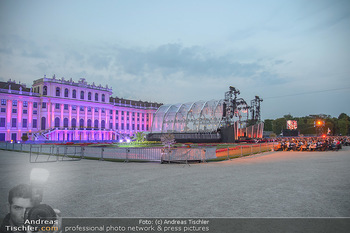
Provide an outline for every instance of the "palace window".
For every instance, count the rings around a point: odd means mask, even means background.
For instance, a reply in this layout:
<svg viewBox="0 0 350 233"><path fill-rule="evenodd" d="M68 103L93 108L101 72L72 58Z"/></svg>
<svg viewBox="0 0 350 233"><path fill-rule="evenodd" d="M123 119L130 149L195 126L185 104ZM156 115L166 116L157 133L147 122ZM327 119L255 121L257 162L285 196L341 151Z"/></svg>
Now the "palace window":
<svg viewBox="0 0 350 233"><path fill-rule="evenodd" d="M56 96L60 96L60 88L58 86L56 89Z"/></svg>
<svg viewBox="0 0 350 233"><path fill-rule="evenodd" d="M12 104L13 106L17 106L17 100L13 100Z"/></svg>
<svg viewBox="0 0 350 233"><path fill-rule="evenodd" d="M28 102L27 101L23 101L23 107L27 107L28 106Z"/></svg>
<svg viewBox="0 0 350 233"><path fill-rule="evenodd" d="M37 102L33 102L33 108L37 108L38 103Z"/></svg>
<svg viewBox="0 0 350 233"><path fill-rule="evenodd" d="M27 119L23 119L22 122L22 126L23 128L27 128Z"/></svg>
<svg viewBox="0 0 350 233"><path fill-rule="evenodd" d="M32 128L37 128L37 119L33 119L32 126Z"/></svg>
<svg viewBox="0 0 350 233"><path fill-rule="evenodd" d="M64 118L63 125L64 128L68 128L68 118Z"/></svg>
<svg viewBox="0 0 350 233"><path fill-rule="evenodd" d="M68 110L68 106L69 108L68 104L64 104L64 110Z"/></svg>
<svg viewBox="0 0 350 233"><path fill-rule="evenodd" d="M60 109L60 104L58 103L55 104L55 109Z"/></svg>
<svg viewBox="0 0 350 233"><path fill-rule="evenodd" d="M47 105L46 106L46 102L42 102L42 109L45 109Z"/></svg>
<svg viewBox="0 0 350 233"><path fill-rule="evenodd" d="M37 119L33 119L32 126L33 128L37 128Z"/></svg>
<svg viewBox="0 0 350 233"><path fill-rule="evenodd" d="M43 89L43 95L47 95L47 86L44 86Z"/></svg>
<svg viewBox="0 0 350 233"><path fill-rule="evenodd" d="M76 98L76 90L73 90L72 94L72 98Z"/></svg>
<svg viewBox="0 0 350 233"><path fill-rule="evenodd" d="M101 129L105 129L105 121L103 119L101 122Z"/></svg>
<svg viewBox="0 0 350 233"><path fill-rule="evenodd" d="M11 126L14 127L18 126L17 125L17 118L12 118L12 122Z"/></svg>
<svg viewBox="0 0 350 233"><path fill-rule="evenodd" d="M73 118L71 124L72 124L72 128L76 128L76 120L77 119Z"/></svg>
<svg viewBox="0 0 350 233"><path fill-rule="evenodd" d="M105 94L102 94L102 102L105 102Z"/></svg>
<svg viewBox="0 0 350 233"><path fill-rule="evenodd" d="M45 130L46 128L46 119L47 118L43 117L41 119L41 130Z"/></svg>
<svg viewBox="0 0 350 233"><path fill-rule="evenodd" d="M23 114L27 114L28 109L27 111L27 109L23 109Z"/></svg>
<svg viewBox="0 0 350 233"><path fill-rule="evenodd" d="M97 118L94 122L94 127L96 131L98 128L98 121Z"/></svg>
<svg viewBox="0 0 350 233"><path fill-rule="evenodd" d="M5 118L0 118L0 127L5 127Z"/></svg>
<svg viewBox="0 0 350 233"><path fill-rule="evenodd" d="M6 105L6 99L1 99L1 105Z"/></svg>
<svg viewBox="0 0 350 233"><path fill-rule="evenodd" d="M80 99L84 99L84 91L81 91L80 98Z"/></svg>
<svg viewBox="0 0 350 233"><path fill-rule="evenodd" d="M56 116L54 123L55 126L53 127L59 128L60 126L60 119L57 117Z"/></svg>
<svg viewBox="0 0 350 233"><path fill-rule="evenodd" d="M67 97L69 96L69 91L67 87L65 90L65 92L64 96Z"/></svg>
<svg viewBox="0 0 350 233"><path fill-rule="evenodd" d="M91 92L88 92L88 100L91 100L92 96L91 98Z"/></svg>
<svg viewBox="0 0 350 233"><path fill-rule="evenodd" d="M95 101L98 101L98 93L95 93Z"/></svg>

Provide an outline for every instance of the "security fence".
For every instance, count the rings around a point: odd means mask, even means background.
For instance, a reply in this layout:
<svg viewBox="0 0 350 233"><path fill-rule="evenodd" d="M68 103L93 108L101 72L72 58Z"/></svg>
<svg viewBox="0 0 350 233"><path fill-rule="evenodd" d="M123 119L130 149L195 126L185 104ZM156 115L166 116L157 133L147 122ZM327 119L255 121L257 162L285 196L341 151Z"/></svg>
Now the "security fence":
<svg viewBox="0 0 350 233"><path fill-rule="evenodd" d="M29 160L32 163L48 162L65 161L75 161L80 160L83 158L84 154L84 147L59 145L61 146L55 145L29 145L29 151L30 155Z"/></svg>
<svg viewBox="0 0 350 233"><path fill-rule="evenodd" d="M222 159L244 156L263 152L273 150L275 143L265 143L241 145L229 144L227 148L217 149L214 147L177 148L150 147L148 148L126 148L114 147L92 146L55 145L41 144L26 144L2 142L0 145L0 149L27 152L29 152L29 161L32 163L55 162L60 161L77 161L85 158L101 160L120 161L124 162L135 161L155 161L163 163L169 162L188 162L195 161L204 162L209 160Z"/></svg>
<svg viewBox="0 0 350 233"><path fill-rule="evenodd" d="M158 147L142 148L128 148L89 146L79 147L81 146L64 145L30 144L10 143L4 142L0 144L0 149L25 152L29 152L29 161L32 163L53 162L62 161L74 161L86 158L102 160L121 161L125 162L134 161L159 161L157 162L167 161L171 162L176 161L182 161L186 162L191 161L204 161L216 158L216 147L190 148L176 148L166 149Z"/></svg>
<svg viewBox="0 0 350 233"><path fill-rule="evenodd" d="M275 146L279 143L269 142L271 143L259 143L255 144L239 145L231 146L229 145L225 148L220 149L216 150L216 154L217 158L227 158L227 159L244 156L260 153L274 150Z"/></svg>
<svg viewBox="0 0 350 233"><path fill-rule="evenodd" d="M201 148L163 148L162 150L161 163L180 162L184 162L189 163L187 162L195 161L204 162L211 159L216 159L216 147L203 147Z"/></svg>

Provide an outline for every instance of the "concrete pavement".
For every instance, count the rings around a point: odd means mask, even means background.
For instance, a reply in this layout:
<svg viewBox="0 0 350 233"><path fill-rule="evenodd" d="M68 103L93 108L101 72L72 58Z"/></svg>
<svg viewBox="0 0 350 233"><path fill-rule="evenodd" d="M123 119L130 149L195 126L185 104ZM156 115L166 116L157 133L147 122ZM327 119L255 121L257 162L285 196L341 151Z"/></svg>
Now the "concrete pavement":
<svg viewBox="0 0 350 233"><path fill-rule="evenodd" d="M179 164L137 163L121 163L91 160L69 161L34 164L29 162L29 154L20 152L0 151L0 178L1 182L0 195L0 216L4 217L7 212L7 197L9 189L20 183L28 183L31 169L36 167L45 168L50 172L49 180L45 189L43 202L61 210L63 217L350 217L350 147L345 147L337 152L270 152L227 161L187 165Z"/></svg>

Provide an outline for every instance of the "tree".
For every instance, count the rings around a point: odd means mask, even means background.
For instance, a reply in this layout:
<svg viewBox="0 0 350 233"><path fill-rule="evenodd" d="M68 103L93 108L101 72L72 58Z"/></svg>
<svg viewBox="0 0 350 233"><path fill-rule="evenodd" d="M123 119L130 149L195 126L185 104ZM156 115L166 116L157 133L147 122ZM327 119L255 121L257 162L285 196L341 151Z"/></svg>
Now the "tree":
<svg viewBox="0 0 350 233"><path fill-rule="evenodd" d="M343 113L341 113L338 117L339 120L344 119L345 119L349 120L349 116L347 114Z"/></svg>
<svg viewBox="0 0 350 233"><path fill-rule="evenodd" d="M275 120L270 119L266 119L264 122L264 131L273 131L273 121Z"/></svg>
<svg viewBox="0 0 350 233"><path fill-rule="evenodd" d="M132 139L139 143L142 142L146 141L145 140L145 136L144 132L137 132Z"/></svg>
<svg viewBox="0 0 350 233"><path fill-rule="evenodd" d="M273 121L272 129L273 127L273 132L277 134L278 136L282 131L282 130L286 128L286 119L284 118L279 118Z"/></svg>
<svg viewBox="0 0 350 233"><path fill-rule="evenodd" d="M314 126L314 122L317 120L321 120L325 122L324 128L322 126L322 133L327 133L330 128L330 135L350 135L350 118L346 113L342 113L336 118L329 115L323 114L312 115L301 117L294 117L290 114L284 115L283 118L278 118L274 120L269 119L265 120L265 124L264 131L272 131L278 135L282 132L282 130L286 128L286 120L296 120L298 125L298 129L300 132L300 134L307 135L312 135L316 134L317 127Z"/></svg>
<svg viewBox="0 0 350 233"><path fill-rule="evenodd" d="M23 142L25 142L29 139L27 135L28 134L23 134L23 136L21 138Z"/></svg>
<svg viewBox="0 0 350 233"><path fill-rule="evenodd" d="M301 117L296 119L298 124L298 129L300 132L300 134L306 135L310 135L315 134L314 121L314 119L308 116L304 116L306 117Z"/></svg>
<svg viewBox="0 0 350 233"><path fill-rule="evenodd" d="M282 116L287 120L293 120L294 119L292 115L289 113L289 114Z"/></svg>
<svg viewBox="0 0 350 233"><path fill-rule="evenodd" d="M164 147L168 147L169 148L176 143L175 138L173 134L163 134L161 137L161 141Z"/></svg>
<svg viewBox="0 0 350 233"><path fill-rule="evenodd" d="M347 119L340 119L339 121L338 119L339 133L339 134L343 135L347 135L348 134L349 124L349 120Z"/></svg>

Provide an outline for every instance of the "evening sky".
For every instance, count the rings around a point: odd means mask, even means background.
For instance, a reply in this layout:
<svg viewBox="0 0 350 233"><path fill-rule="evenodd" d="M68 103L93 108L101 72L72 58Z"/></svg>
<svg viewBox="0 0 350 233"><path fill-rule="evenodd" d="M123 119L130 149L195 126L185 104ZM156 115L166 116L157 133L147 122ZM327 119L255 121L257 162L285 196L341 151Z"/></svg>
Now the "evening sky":
<svg viewBox="0 0 350 233"><path fill-rule="evenodd" d="M113 88L113 96L132 99L158 102L171 104L223 98L230 85L239 89L242 97L248 102L256 96L262 97L262 119L277 118L287 114L298 116L323 113L336 117L343 112L350 115L349 103L350 99L350 1L346 0L255 0L234 1L230 0L184 0L170 1L148 0L58 1L34 1L2 0L0 4L0 81L6 81L10 79L31 85L33 81L44 76L78 80L83 77L90 83L106 85Z"/></svg>

